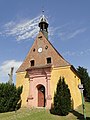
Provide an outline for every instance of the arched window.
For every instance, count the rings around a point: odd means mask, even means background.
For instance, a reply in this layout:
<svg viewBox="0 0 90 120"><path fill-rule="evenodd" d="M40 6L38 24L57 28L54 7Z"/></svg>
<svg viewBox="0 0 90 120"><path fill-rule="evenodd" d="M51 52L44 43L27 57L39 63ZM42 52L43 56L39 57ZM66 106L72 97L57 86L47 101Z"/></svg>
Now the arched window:
<svg viewBox="0 0 90 120"><path fill-rule="evenodd" d="M47 60L47 64L51 63L51 57L48 57Z"/></svg>
<svg viewBox="0 0 90 120"><path fill-rule="evenodd" d="M30 62L31 66L34 66L35 62L36 61L32 60Z"/></svg>

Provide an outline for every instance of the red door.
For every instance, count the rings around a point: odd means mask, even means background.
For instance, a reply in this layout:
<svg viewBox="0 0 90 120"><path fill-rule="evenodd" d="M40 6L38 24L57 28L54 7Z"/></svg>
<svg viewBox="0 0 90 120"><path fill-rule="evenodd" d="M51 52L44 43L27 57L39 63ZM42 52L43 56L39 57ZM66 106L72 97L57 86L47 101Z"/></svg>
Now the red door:
<svg viewBox="0 0 90 120"><path fill-rule="evenodd" d="M45 99L44 97L44 93L40 90L38 90L38 107L44 107Z"/></svg>

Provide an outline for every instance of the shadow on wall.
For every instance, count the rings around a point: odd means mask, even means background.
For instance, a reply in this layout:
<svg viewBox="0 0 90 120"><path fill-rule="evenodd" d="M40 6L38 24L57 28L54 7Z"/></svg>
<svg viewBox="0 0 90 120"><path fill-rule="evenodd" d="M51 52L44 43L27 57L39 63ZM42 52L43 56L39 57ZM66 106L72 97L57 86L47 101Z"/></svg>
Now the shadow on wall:
<svg viewBox="0 0 90 120"><path fill-rule="evenodd" d="M29 76L27 72L26 73L25 78L29 78Z"/></svg>
<svg viewBox="0 0 90 120"><path fill-rule="evenodd" d="M76 116L78 120L84 120L84 116L80 113L74 110L71 112L74 116ZM90 117L86 117L86 120L90 120Z"/></svg>
<svg viewBox="0 0 90 120"><path fill-rule="evenodd" d="M71 109L74 110L74 101L72 97L71 104Z"/></svg>

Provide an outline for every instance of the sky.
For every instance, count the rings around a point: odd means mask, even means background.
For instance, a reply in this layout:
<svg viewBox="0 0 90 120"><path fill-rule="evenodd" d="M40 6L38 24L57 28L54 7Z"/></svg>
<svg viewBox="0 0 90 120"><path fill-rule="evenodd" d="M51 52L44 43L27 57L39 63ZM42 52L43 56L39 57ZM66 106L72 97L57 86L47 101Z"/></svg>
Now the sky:
<svg viewBox="0 0 90 120"><path fill-rule="evenodd" d="M90 0L36 0L0 0L0 82L8 82L9 78L8 74L10 73L10 67L14 67L13 79L15 84L16 78L16 71L24 60L34 41L39 31L38 23L42 14L42 10L44 10L44 14L46 17L48 21L49 25L49 40L61 55L71 64L76 68L79 66L86 68L89 74L90 74L90 26Z"/></svg>

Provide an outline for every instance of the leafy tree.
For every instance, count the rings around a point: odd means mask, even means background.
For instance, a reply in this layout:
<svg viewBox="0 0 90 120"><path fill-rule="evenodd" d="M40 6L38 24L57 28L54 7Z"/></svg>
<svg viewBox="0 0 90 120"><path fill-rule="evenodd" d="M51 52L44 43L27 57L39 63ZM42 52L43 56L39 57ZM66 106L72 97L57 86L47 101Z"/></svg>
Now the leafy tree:
<svg viewBox="0 0 90 120"><path fill-rule="evenodd" d="M70 112L71 108L71 96L70 91L67 84L65 83L64 78L61 78L60 76L59 82L58 80L56 91L54 95L54 106L53 113L59 115L64 116L68 114Z"/></svg>
<svg viewBox="0 0 90 120"><path fill-rule="evenodd" d="M0 113L4 112L13 111L20 108L21 103L21 99L22 87L15 88L17 87L13 85L15 84L11 84L11 85L8 83L1 83L0 86Z"/></svg>
<svg viewBox="0 0 90 120"><path fill-rule="evenodd" d="M81 84L83 84L84 88L84 96L86 99L86 100L90 101L90 77L87 71L88 70L84 68L79 66L77 69L77 71L79 75L81 80Z"/></svg>

